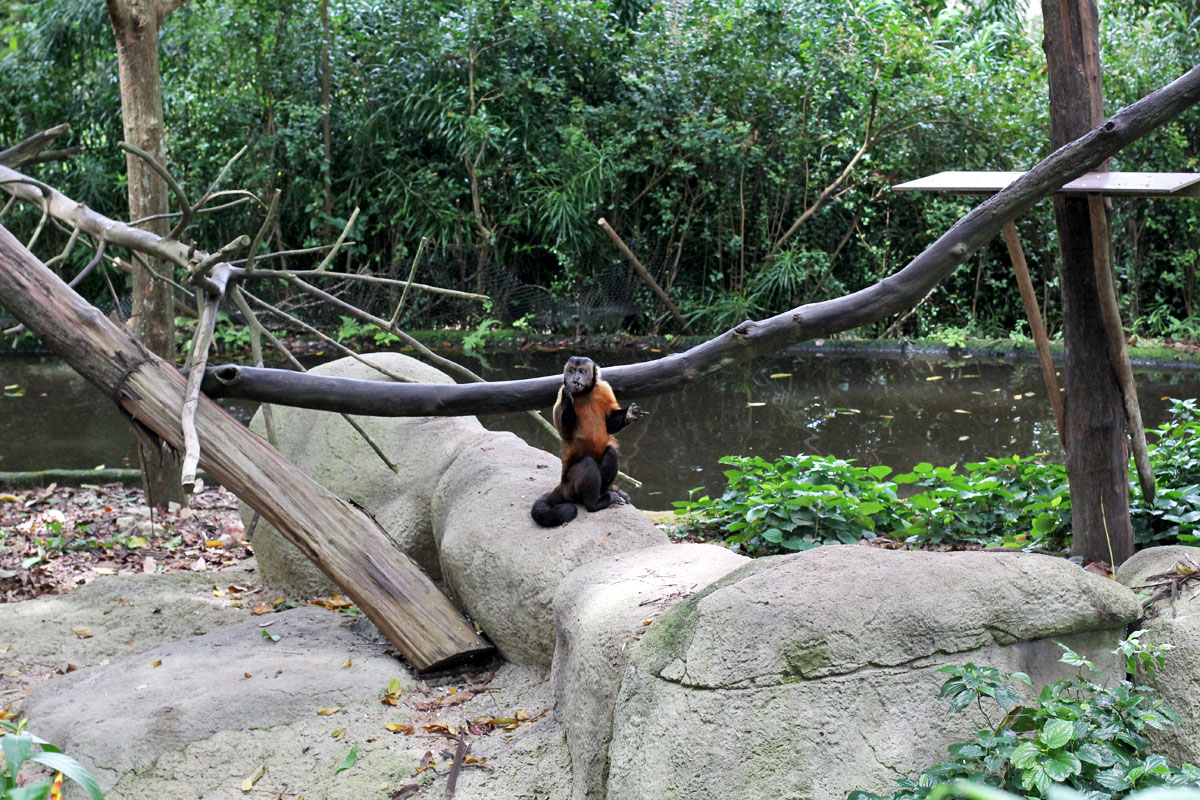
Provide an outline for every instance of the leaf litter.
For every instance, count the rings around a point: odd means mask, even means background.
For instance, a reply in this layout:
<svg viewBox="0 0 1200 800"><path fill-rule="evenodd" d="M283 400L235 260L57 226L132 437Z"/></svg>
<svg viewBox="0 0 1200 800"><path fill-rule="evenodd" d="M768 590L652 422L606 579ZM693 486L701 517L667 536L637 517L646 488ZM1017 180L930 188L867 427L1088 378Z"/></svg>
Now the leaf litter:
<svg viewBox="0 0 1200 800"><path fill-rule="evenodd" d="M65 487L53 485L8 493L0 490L0 602L15 602L49 594L64 594L102 575L216 570L234 565L252 555L238 513L238 498L220 486L207 487L190 498L190 508L153 511L145 505L142 489L115 484Z"/></svg>

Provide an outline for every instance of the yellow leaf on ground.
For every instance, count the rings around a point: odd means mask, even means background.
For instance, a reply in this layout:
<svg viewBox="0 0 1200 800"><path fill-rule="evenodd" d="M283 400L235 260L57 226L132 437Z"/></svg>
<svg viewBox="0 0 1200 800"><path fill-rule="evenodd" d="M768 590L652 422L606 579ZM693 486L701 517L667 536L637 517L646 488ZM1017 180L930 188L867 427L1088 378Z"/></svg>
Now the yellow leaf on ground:
<svg viewBox="0 0 1200 800"><path fill-rule="evenodd" d="M331 706L318 709L317 714L323 716L328 716L334 714L340 710L340 706Z"/></svg>
<svg viewBox="0 0 1200 800"><path fill-rule="evenodd" d="M162 665L162 659L157 659L147 664L148 668L154 668L158 667Z"/></svg>
<svg viewBox="0 0 1200 800"><path fill-rule="evenodd" d="M266 765L265 764L260 767L257 773L252 776L246 778L241 785L241 790L243 793L247 793L251 791L256 783L265 775L266 769Z"/></svg>
<svg viewBox="0 0 1200 800"><path fill-rule="evenodd" d="M72 630L79 638L84 639L91 638L93 635L89 627L81 626L75 626Z"/></svg>
<svg viewBox="0 0 1200 800"><path fill-rule="evenodd" d="M342 665L341 669L347 669L351 667L352 665L352 660L351 658L347 658L346 662Z"/></svg>

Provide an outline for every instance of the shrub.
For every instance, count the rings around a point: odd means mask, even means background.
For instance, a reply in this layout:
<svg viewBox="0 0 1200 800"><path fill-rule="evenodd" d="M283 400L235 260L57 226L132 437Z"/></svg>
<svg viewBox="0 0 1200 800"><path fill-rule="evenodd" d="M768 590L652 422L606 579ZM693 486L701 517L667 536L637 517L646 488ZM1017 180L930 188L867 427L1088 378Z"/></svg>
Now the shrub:
<svg viewBox="0 0 1200 800"><path fill-rule="evenodd" d="M1195 785L1200 779L1200 769L1188 763L1173 769L1163 757L1152 753L1144 733L1148 727L1160 729L1177 722L1177 715L1164 705L1152 688L1126 680L1098 683L1100 672L1095 665L1061 644L1065 652L1060 661L1078 668L1076 675L1043 687L1034 706L1021 706L1013 682L1031 683L1024 673L1001 673L998 669L971 665L942 667L941 671L951 676L941 687L940 697L949 698L952 713L974 705L986 715L985 704L993 700L1004 714L998 724L975 730L974 741L949 746L950 760L934 765L914 779L901 779L897 791L885 796L859 791L850 794L848 800L921 800L946 793L936 788L964 780L1037 798L1046 797L1057 784L1069 787L1088 800L1110 800L1140 789L1164 786ZM1151 676L1161 667L1168 645L1147 645L1140 642L1141 630L1120 643L1114 652L1124 659L1128 673Z"/></svg>

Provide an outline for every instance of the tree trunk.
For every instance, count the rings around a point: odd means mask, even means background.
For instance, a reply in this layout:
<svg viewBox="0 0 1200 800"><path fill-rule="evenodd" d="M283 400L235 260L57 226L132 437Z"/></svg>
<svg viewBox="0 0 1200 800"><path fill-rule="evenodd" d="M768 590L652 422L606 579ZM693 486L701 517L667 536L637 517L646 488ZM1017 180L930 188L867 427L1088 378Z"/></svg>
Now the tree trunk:
<svg viewBox="0 0 1200 800"><path fill-rule="evenodd" d="M200 466L269 521L344 591L419 670L431 669L488 653L492 649L409 558L395 549L384 532L368 516L319 485L208 398L201 398L195 426L203 443ZM139 427L182 449L181 413L186 381L172 365L148 352L129 332L111 322L71 290L0 225L0 303L83 376L116 402Z"/></svg>
<svg viewBox="0 0 1200 800"><path fill-rule="evenodd" d="M158 47L158 32L161 21L178 3L168 5L156 0L108 0L107 5L116 42L125 141L140 148L165 165L166 155ZM135 262L133 274L132 330L148 350L172 363L175 357L172 288ZM150 437L139 444L148 504L162 506L172 501L185 505L186 499L180 484L180 458L156 438ZM164 180L141 159L130 152L127 157L130 221L168 212L168 188ZM163 237L169 232L168 218L145 222L145 229ZM159 261L151 261L152 268L161 273L170 273L172 265Z"/></svg>
<svg viewBox="0 0 1200 800"><path fill-rule="evenodd" d="M1065 350L1067 469L1072 501L1072 554L1117 565L1133 554L1133 536L1129 513L1129 459L1122 394L1111 362L1095 275L1092 230L1086 197L1054 197L1054 210L1060 245ZM1044 47L1048 61L1050 97L1051 145L1055 149L1090 131L1103 120L1097 8L1094 0L1042 0L1045 29Z"/></svg>

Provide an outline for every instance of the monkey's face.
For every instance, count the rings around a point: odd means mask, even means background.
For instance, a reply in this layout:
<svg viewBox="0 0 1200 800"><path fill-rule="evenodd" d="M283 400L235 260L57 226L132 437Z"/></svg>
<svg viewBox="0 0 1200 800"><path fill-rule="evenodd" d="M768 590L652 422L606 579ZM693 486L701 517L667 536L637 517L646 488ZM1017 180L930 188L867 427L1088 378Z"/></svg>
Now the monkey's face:
<svg viewBox="0 0 1200 800"><path fill-rule="evenodd" d="M591 359L584 357L573 357L568 360L564 370L564 385L570 394L575 394L588 391L594 387L598 374L598 368Z"/></svg>

